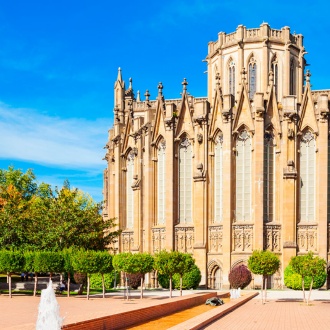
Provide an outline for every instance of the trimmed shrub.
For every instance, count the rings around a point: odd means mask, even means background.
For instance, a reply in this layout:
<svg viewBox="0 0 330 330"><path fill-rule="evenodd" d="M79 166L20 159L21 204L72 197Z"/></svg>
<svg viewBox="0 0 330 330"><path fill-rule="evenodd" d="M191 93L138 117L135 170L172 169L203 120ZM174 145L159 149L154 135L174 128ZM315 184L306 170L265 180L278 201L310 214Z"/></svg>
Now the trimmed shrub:
<svg viewBox="0 0 330 330"><path fill-rule="evenodd" d="M169 289L170 284L169 281L169 276L165 274L159 274L158 272L158 282L161 287L165 289Z"/></svg>
<svg viewBox="0 0 330 330"><path fill-rule="evenodd" d="M252 277L251 271L244 265L238 265L231 270L228 277L230 284L233 289L239 289L237 288L243 289L251 283Z"/></svg>
<svg viewBox="0 0 330 330"><path fill-rule="evenodd" d="M128 286L129 286L133 289L137 289L141 284L141 278L145 277L144 276L143 274L139 273L135 273L133 274L127 274L128 282Z"/></svg>
<svg viewBox="0 0 330 330"><path fill-rule="evenodd" d="M196 289L198 286L201 280L201 273L199 269L196 265L194 265L191 271L184 274L182 280L182 289ZM164 275L158 274L158 281L160 285L164 288L169 288L169 277L168 275ZM180 289L180 275L178 274L174 274L172 278L173 282L173 288L178 289Z"/></svg>
<svg viewBox="0 0 330 330"><path fill-rule="evenodd" d="M302 278L300 274L294 272L291 266L289 265L285 268L284 275L284 282L285 286L294 290L302 290ZM326 271L315 276L313 284L313 289L317 289L321 288L324 284L326 280L327 276ZM306 275L304 284L304 288L308 290L310 286L311 282L311 277Z"/></svg>
<svg viewBox="0 0 330 330"><path fill-rule="evenodd" d="M182 289L195 289L198 287L201 280L201 273L199 269L196 265L193 265L191 271L188 272L183 275L182 280ZM180 289L180 278L179 274L174 274L173 278L174 286L176 289Z"/></svg>
<svg viewBox="0 0 330 330"><path fill-rule="evenodd" d="M114 284L115 274L116 274L117 278L117 285L119 282L120 276L119 278L120 273L115 273L114 270L113 272L105 274L104 275L105 289L109 289L113 288ZM96 289L102 289L102 278L101 274L92 274L90 278L90 284L91 288Z"/></svg>

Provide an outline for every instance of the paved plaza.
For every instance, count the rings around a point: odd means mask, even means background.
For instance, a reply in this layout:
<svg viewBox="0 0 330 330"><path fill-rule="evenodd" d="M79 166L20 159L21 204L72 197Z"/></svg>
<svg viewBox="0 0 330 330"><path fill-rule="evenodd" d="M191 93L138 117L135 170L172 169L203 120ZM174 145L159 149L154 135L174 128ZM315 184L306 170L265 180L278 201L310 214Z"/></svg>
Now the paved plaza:
<svg viewBox="0 0 330 330"><path fill-rule="evenodd" d="M313 291L311 299L311 306L306 306L302 302L302 291L269 291L266 304L262 305L258 296L232 312L205 328L206 329L291 329L314 329L321 330L330 328L330 291ZM139 292L132 292L130 301L124 300L123 293L108 294L106 300L94 295L89 301L84 297L72 297L68 298L64 296L58 297L61 315L64 319L64 324L95 318L140 308L156 305L168 299L168 291L148 291L143 300L139 300ZM35 329L39 301L41 297L15 296L11 299L5 295L0 295L1 316L0 321L0 329L17 330L24 330ZM191 294L197 291L184 291L184 295ZM174 296L178 296L179 292L174 290Z"/></svg>

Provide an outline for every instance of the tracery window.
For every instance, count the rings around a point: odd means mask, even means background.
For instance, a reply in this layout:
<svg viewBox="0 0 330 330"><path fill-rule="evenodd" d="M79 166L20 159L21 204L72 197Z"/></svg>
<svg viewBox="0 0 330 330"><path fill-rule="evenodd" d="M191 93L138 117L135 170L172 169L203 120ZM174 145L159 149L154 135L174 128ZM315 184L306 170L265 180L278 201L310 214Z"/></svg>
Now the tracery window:
<svg viewBox="0 0 330 330"><path fill-rule="evenodd" d="M218 135L215 142L214 163L214 222L218 222L222 221L223 217L223 160L223 135Z"/></svg>
<svg viewBox="0 0 330 330"><path fill-rule="evenodd" d="M315 221L315 176L316 160L315 153L316 145L315 140L313 134L309 131L308 131L302 135L300 146L300 178L301 182L300 191L300 217L301 221L306 222L310 222Z"/></svg>
<svg viewBox="0 0 330 330"><path fill-rule="evenodd" d="M184 224L192 222L192 147L190 142L188 138L184 137L181 141L179 145L179 223Z"/></svg>
<svg viewBox="0 0 330 330"><path fill-rule="evenodd" d="M290 95L294 95L296 94L295 79L296 79L295 74L295 68L294 59L292 58L290 62Z"/></svg>
<svg viewBox="0 0 330 330"><path fill-rule="evenodd" d="M236 142L236 221L246 221L251 220L251 171L252 167L251 164L251 138L249 134L246 130L242 130L237 137Z"/></svg>
<svg viewBox="0 0 330 330"><path fill-rule="evenodd" d="M132 229L134 225L134 192L132 188L134 172L134 162L135 154L132 150L128 155L127 160L127 164L126 169L127 167L126 178L126 227Z"/></svg>
<svg viewBox="0 0 330 330"><path fill-rule="evenodd" d="M252 100L256 91L257 79L257 65L255 59L252 57L249 63L249 67L248 65L249 71L248 69L249 78L248 76L249 82L249 98Z"/></svg>
<svg viewBox="0 0 330 330"><path fill-rule="evenodd" d="M263 200L264 222L270 222L274 221L274 217L275 195L274 193L275 187L274 181L275 177L275 152L274 139L271 133L266 133L264 137L264 184L263 188L264 190L263 194L264 196Z"/></svg>
<svg viewBox="0 0 330 330"><path fill-rule="evenodd" d="M158 225L162 225L165 224L165 183L166 185L165 178L165 153L166 145L165 140L163 140L159 143L158 150L158 159L157 166L158 164L157 175L157 198L158 204L157 202L158 210Z"/></svg>
<svg viewBox="0 0 330 330"><path fill-rule="evenodd" d="M235 64L232 60L229 65L229 94L231 94L235 96Z"/></svg>

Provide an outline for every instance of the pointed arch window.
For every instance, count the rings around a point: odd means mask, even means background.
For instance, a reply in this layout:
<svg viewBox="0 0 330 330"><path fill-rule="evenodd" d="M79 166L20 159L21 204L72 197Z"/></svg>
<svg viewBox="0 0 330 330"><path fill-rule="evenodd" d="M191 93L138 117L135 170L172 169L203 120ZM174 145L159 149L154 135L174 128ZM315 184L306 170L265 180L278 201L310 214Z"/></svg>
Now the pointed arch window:
<svg viewBox="0 0 330 330"><path fill-rule="evenodd" d="M264 140L264 183L263 190L264 188L263 196L264 194L263 203L264 222L270 222L274 221L275 193L274 195L275 185L274 183L275 179L275 150L274 139L273 135L269 133L265 133Z"/></svg>
<svg viewBox="0 0 330 330"><path fill-rule="evenodd" d="M184 137L181 141L179 145L179 223L181 224L192 223L192 147L190 142L188 138Z"/></svg>
<svg viewBox="0 0 330 330"><path fill-rule="evenodd" d="M214 154L214 221L215 223L223 221L223 138L222 134L219 134L216 139L215 143Z"/></svg>
<svg viewBox="0 0 330 330"><path fill-rule="evenodd" d="M296 79L295 74L295 65L293 57L290 61L290 95L294 95L296 94L295 79Z"/></svg>
<svg viewBox="0 0 330 330"><path fill-rule="evenodd" d="M126 227L130 229L132 229L134 225L134 192L132 188L132 186L134 179L134 162L135 154L132 150L128 155L127 160L127 164L126 169L127 167L126 178L126 218L127 216L126 223Z"/></svg>
<svg viewBox="0 0 330 330"><path fill-rule="evenodd" d="M315 221L315 180L316 156L315 158L316 145L315 140L313 135L310 131L306 131L302 136L300 143L300 183L301 181L300 190L300 220L304 222L311 222Z"/></svg>
<svg viewBox="0 0 330 330"><path fill-rule="evenodd" d="M236 221L247 221L251 220L251 172L252 168L251 163L251 138L249 134L246 130L242 130L237 137L236 142Z"/></svg>
<svg viewBox="0 0 330 330"><path fill-rule="evenodd" d="M255 92L256 94L257 76L257 64L254 58L252 57L250 61L248 66L249 82L249 98L252 99L253 99Z"/></svg>
<svg viewBox="0 0 330 330"><path fill-rule="evenodd" d="M158 216L157 225L161 225L165 224L165 167L166 169L165 162L165 153L166 145L165 140L162 140L159 144L158 148L157 177L157 196Z"/></svg>
<svg viewBox="0 0 330 330"><path fill-rule="evenodd" d="M230 61L229 66L229 94L231 94L235 96L235 63L234 61Z"/></svg>
<svg viewBox="0 0 330 330"><path fill-rule="evenodd" d="M275 56L273 58L271 65L272 72L273 72L275 92L276 96L278 96L278 82L279 84L278 77L278 63L276 53Z"/></svg>

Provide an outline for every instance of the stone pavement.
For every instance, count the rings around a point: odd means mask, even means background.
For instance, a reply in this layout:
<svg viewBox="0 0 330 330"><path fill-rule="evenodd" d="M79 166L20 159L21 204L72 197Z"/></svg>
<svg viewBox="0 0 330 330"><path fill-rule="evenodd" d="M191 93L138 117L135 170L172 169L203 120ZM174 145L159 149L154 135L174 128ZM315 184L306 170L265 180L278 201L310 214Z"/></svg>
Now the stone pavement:
<svg viewBox="0 0 330 330"><path fill-rule="evenodd" d="M283 329L294 330L326 330L330 329L330 291L313 291L311 297L311 301L309 306L302 302L302 291L269 291L267 295L267 302L262 306L259 295L231 313L226 315L220 319L202 329L215 330L221 329L232 330L279 330Z"/></svg>
<svg viewBox="0 0 330 330"><path fill-rule="evenodd" d="M269 291L266 304L262 305L259 298L255 298L204 329L212 329L296 329L302 330L309 329L330 329L330 291L313 291L311 298L311 306L305 306L302 302L302 291ZM60 313L64 320L64 324L100 317L116 313L145 307L157 304L168 297L168 291L147 291L143 300L139 300L139 292L132 293L129 301L124 300L123 293L108 294L106 299L94 296L89 301L84 297L58 297L58 302L60 306ZM11 299L4 295L0 295L0 309L1 313L0 324L0 329L13 330L22 330L35 329L38 308L40 297L20 296L15 296ZM191 294L197 291L184 291L184 295ZM174 291L174 297L179 295L179 291Z"/></svg>

